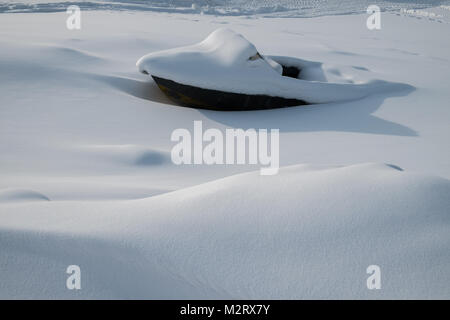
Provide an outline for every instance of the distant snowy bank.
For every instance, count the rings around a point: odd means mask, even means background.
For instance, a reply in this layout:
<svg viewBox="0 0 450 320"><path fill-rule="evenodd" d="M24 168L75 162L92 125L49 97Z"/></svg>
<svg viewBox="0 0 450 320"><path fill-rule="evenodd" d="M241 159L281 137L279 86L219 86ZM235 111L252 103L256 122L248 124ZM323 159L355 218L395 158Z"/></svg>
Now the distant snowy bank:
<svg viewBox="0 0 450 320"><path fill-rule="evenodd" d="M0 5L0 12L54 12L65 11L69 5L77 5L83 10L113 10L146 11L165 12L193 14L205 14L223 16L239 16L252 15L298 17L312 17L328 15L336 15L362 13L366 12L367 7L374 4L372 0L330 0L307 0L303 1L287 0L267 0L263 1L251 0L172 0L168 1L156 0L82 0L75 1L53 0L1 0ZM450 5L450 0L405 0L401 1L384 1L376 3L383 11L399 12L401 10L409 10L422 9L441 5L445 7Z"/></svg>

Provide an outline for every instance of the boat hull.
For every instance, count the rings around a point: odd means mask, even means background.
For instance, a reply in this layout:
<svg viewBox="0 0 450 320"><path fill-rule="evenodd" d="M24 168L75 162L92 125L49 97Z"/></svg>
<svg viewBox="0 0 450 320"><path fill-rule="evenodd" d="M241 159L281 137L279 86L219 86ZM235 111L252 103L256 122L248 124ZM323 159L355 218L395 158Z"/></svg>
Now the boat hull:
<svg viewBox="0 0 450 320"><path fill-rule="evenodd" d="M158 77L152 75L152 77L160 89L173 101L182 106L201 109L206 109L224 111L237 111L260 110L303 105L307 104L304 100L290 99L265 95L252 95L214 90L201 88L193 86L181 84L174 81Z"/></svg>

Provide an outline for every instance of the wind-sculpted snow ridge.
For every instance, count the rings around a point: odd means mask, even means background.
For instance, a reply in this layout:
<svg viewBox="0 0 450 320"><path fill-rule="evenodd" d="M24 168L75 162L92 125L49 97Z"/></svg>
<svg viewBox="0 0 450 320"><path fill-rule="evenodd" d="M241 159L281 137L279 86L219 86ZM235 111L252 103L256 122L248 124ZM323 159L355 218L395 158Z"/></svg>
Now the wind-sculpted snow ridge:
<svg viewBox="0 0 450 320"><path fill-rule="evenodd" d="M252 15L269 15L297 17L309 17L361 13L365 12L368 6L374 3L370 0L306 0L302 1L290 0L215 0L211 1L203 0L172 0L168 1L156 0L110 0L86 1L36 0L8 1L2 0L0 4L0 12L52 12L65 11L69 4L77 5L84 10L120 10L195 13L235 16ZM412 1L405 0L401 1L385 1L377 3L383 11L398 11L402 9L421 9L433 6L450 4L449 0L422 0Z"/></svg>
<svg viewBox="0 0 450 320"><path fill-rule="evenodd" d="M450 266L450 180L411 173L394 165L367 163L343 167L332 167L299 165L282 168L278 175L265 177L253 172L228 177L146 199L110 202L72 202L57 201L0 205L0 230L2 274L1 298L209 298L335 298L449 298ZM82 290L69 291L65 287L65 268L70 264L79 264L82 274ZM366 284L368 265L377 265L381 268L382 290L368 290Z"/></svg>
<svg viewBox="0 0 450 320"><path fill-rule="evenodd" d="M21 189L7 188L5 189L0 189L0 204L3 203L15 201L50 201L50 199L46 196L38 192L31 190Z"/></svg>

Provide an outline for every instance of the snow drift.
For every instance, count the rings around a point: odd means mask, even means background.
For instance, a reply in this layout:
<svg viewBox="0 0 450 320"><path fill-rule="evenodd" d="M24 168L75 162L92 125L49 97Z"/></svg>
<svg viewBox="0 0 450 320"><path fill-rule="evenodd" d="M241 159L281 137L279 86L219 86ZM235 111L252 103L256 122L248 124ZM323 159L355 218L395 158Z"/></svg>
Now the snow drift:
<svg viewBox="0 0 450 320"><path fill-rule="evenodd" d="M2 202L17 201L50 201L50 199L46 196L38 192L31 190L17 189L11 188L8 188L4 189L0 189L0 203Z"/></svg>
<svg viewBox="0 0 450 320"><path fill-rule="evenodd" d="M115 203L89 202L40 202L31 207L26 204L0 204L1 223L0 227L2 274L1 298L88 298L301 298L446 298L449 293L450 252L448 246L450 239L450 180L408 173L395 166L370 163L336 168L299 165L283 168L277 176L264 177L255 172L237 175L143 200L119 201ZM82 290L75 292L65 289L65 268L70 264L80 265L82 272ZM373 264L380 265L382 273L382 290L368 290L366 286L366 268Z"/></svg>

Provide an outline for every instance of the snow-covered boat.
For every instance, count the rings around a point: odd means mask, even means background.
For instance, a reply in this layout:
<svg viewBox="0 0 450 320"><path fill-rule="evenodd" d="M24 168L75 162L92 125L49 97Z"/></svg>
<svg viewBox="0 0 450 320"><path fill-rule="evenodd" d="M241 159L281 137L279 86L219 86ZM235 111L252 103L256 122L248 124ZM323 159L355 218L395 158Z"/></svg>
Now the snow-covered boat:
<svg viewBox="0 0 450 320"><path fill-rule="evenodd" d="M306 102L293 96L287 96L266 89L271 85L271 81L278 80L284 76L296 78L300 70L295 67L282 66L270 58L260 55L253 44L246 40L243 36L228 29L219 29L210 34L205 40L196 45L158 52L149 54L141 58L137 63L140 72L150 74L159 87L167 96L181 105L198 108L224 110L244 110L276 108L306 104Z"/></svg>
<svg viewBox="0 0 450 320"><path fill-rule="evenodd" d="M164 93L179 104L184 106L207 109L224 110L250 110L276 108L309 104L333 102L360 98L377 91L380 87L384 87L385 83L379 82L356 85L350 84L309 81L305 79L299 79L299 75L302 71L316 67L319 63L288 57L263 56L257 51L256 47L241 35L229 29L218 29L201 42L197 44L148 54L138 60L137 65L140 72L151 76Z"/></svg>

